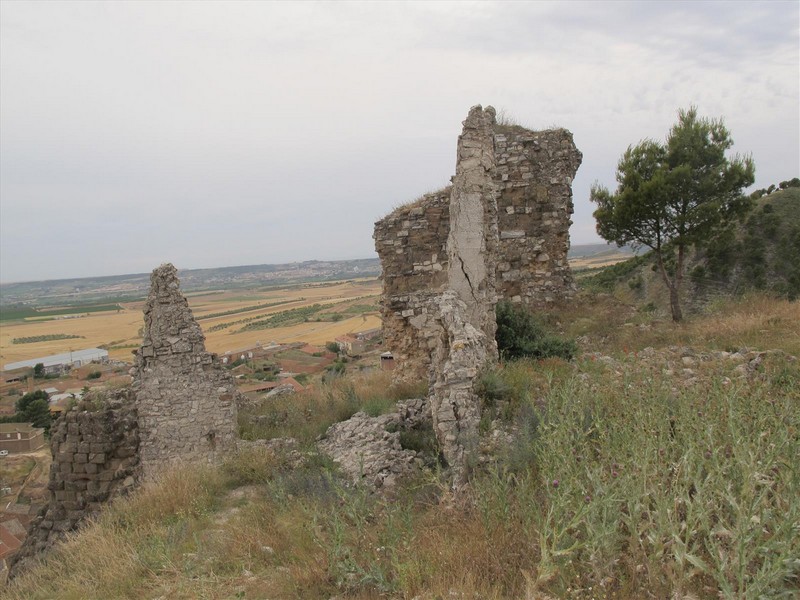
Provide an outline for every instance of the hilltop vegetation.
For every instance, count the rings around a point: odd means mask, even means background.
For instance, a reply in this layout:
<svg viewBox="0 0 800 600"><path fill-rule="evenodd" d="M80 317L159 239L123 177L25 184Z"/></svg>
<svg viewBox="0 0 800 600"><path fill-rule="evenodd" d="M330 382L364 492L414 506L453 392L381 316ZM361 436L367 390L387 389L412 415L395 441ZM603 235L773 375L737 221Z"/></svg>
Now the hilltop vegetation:
<svg viewBox="0 0 800 600"><path fill-rule="evenodd" d="M704 287L722 286L731 291L740 291L746 289L767 290L796 300L800 295L800 203L800 188L792 187L759 198L743 223L729 226L715 236L706 247L699 252L689 273L700 290Z"/></svg>
<svg viewBox="0 0 800 600"><path fill-rule="evenodd" d="M5 591L10 599L79 598L433 598L791 598L800 584L800 501L800 406L800 369L790 354L800 354L800 304L760 294L719 302L712 313L689 317L679 326L603 293L584 292L576 302L549 317L547 328L578 339L576 359L510 360L484 376L484 432L513 431L511 438L487 436L496 441L465 491L454 498L440 469L431 437L407 436L401 442L432 457L426 469L386 499L347 484L330 461L316 453L312 442L328 425L361 409L375 415L390 408L395 399L424 392L390 387L384 374L344 377L241 418L247 438L290 436L299 439L300 465L295 455L252 450L231 457L221 468L197 466L170 475L111 507L95 525L83 531Z"/></svg>
<svg viewBox="0 0 800 600"><path fill-rule="evenodd" d="M791 187L755 198L750 209L741 219L728 224L703 243L692 249L687 260L688 285L684 291L684 299L690 310L699 310L720 298L743 294L753 290L764 291L794 300L800 295L800 188ZM657 273L658 267L651 252L628 260L584 277L580 282L586 287L600 291L614 292L621 297L660 310L664 309L664 287ZM667 270L674 269L675 265L667 260Z"/></svg>

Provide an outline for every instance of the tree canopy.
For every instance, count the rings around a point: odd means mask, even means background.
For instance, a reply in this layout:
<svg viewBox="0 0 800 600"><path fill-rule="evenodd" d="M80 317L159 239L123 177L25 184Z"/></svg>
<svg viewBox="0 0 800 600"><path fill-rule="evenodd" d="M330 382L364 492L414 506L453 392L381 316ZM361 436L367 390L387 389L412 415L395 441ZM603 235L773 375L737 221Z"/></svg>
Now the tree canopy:
<svg viewBox="0 0 800 600"><path fill-rule="evenodd" d="M14 416L14 421L21 422L32 422L34 427L41 427L48 431L52 423L52 416L49 409L49 395L44 390L39 390L24 394L16 403L16 413Z"/></svg>
<svg viewBox="0 0 800 600"><path fill-rule="evenodd" d="M596 183L592 187L590 199L599 206L594 213L598 233L605 239L621 245L647 246L653 250L663 279L669 290L673 321L680 321L682 317L679 300L686 251L690 246L701 243L721 224L746 211L751 201L741 191L754 182L755 167L751 158L736 156L729 159L726 155L733 143L729 132L721 120L699 117L695 106L687 110L679 110L677 123L672 127L664 144L654 140L644 140L626 150L618 164L616 177L618 185L614 193Z"/></svg>

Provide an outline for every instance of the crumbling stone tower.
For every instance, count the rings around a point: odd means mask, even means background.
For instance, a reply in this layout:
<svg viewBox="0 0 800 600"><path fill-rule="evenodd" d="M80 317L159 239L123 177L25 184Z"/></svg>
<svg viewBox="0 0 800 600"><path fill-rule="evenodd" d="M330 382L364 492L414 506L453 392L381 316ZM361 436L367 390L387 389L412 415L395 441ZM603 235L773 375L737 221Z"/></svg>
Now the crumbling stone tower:
<svg viewBox="0 0 800 600"><path fill-rule="evenodd" d="M485 364L497 359L495 336L496 270L494 261L498 246L496 169L493 137L494 109L477 106L470 109L458 142L456 171L452 186L423 200L422 206L414 205L385 219L387 236L379 223L376 227L376 238L384 269L384 317L389 306L397 318L384 321L384 333L391 331L400 348L401 359L424 354L427 373L430 383L429 399L434 430L452 473L455 488L465 482L469 467L469 456L477 451L480 404L475 388L478 374Z"/></svg>
<svg viewBox="0 0 800 600"><path fill-rule="evenodd" d="M475 388L479 374L484 365L497 359L495 306L496 300L494 259L498 242L496 188L493 178L495 159L491 128L495 117L494 108L474 106L463 123L463 132L458 141L456 173L453 182L449 206L450 228L447 243L448 271L444 287L428 308L429 320L426 333L434 343L429 376L431 384L429 399L434 430L445 457L453 472L453 483L457 487L466 482L469 468L469 457L477 454L480 416L480 402Z"/></svg>
<svg viewBox="0 0 800 600"><path fill-rule="evenodd" d="M498 239L494 246L486 245L487 265L492 265L496 298L524 304L532 309L541 309L570 299L574 292L574 284L567 260L570 219L573 209L571 185L583 157L574 144L572 134L564 129L533 131L522 127L496 124L492 118L491 129L494 165L490 168L497 214L495 223ZM395 354L396 378L413 380L426 377L434 345L431 339L421 333L418 325L427 300L445 287L452 267L449 247L451 230L463 228L452 221L450 206L453 187L449 186L397 209L375 224L375 245L383 267L382 314L385 344ZM485 113L494 115L488 107Z"/></svg>
<svg viewBox="0 0 800 600"><path fill-rule="evenodd" d="M150 292L144 310L144 330L141 348L136 352L133 387L138 411L141 462L144 475L148 476L164 466L177 461L212 461L223 452L234 447L237 436L236 388L232 378L205 349L203 333L180 290L175 266L166 263L152 271Z"/></svg>

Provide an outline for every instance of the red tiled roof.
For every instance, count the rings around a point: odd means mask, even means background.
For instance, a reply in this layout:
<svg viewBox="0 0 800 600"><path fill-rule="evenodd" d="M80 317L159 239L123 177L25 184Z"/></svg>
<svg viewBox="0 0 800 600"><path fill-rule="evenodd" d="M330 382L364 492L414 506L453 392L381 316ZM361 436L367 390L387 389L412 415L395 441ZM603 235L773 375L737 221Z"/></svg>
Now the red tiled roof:
<svg viewBox="0 0 800 600"><path fill-rule="evenodd" d="M276 387L281 384L279 382L271 381L266 381L240 387L239 390L242 393L256 392L270 390Z"/></svg>
<svg viewBox="0 0 800 600"><path fill-rule="evenodd" d="M0 560L4 559L19 548L21 544L21 540L14 535L2 524L0 524Z"/></svg>
<svg viewBox="0 0 800 600"><path fill-rule="evenodd" d="M305 389L301 384L291 377L287 377L285 378L281 378L280 383L281 385L286 384L291 384L295 391L299 392Z"/></svg>
<svg viewBox="0 0 800 600"><path fill-rule="evenodd" d="M356 342L360 341L355 337L349 334L346 334L335 338L336 341L349 342Z"/></svg>

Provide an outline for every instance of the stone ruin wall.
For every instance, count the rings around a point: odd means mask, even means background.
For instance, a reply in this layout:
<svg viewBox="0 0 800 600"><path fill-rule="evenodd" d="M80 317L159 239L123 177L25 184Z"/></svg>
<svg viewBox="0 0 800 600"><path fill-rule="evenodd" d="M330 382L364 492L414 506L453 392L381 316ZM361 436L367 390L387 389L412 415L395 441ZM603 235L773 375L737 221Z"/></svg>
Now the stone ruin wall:
<svg viewBox="0 0 800 600"><path fill-rule="evenodd" d="M431 300L446 284L449 265L447 253L447 241L449 233L449 209L451 190L449 186L442 190L423 196L420 200L400 208L382 220L375 230L375 240L383 271L383 299L381 303L381 312L385 342L392 350L396 364L407 370L411 364L416 368L415 374L421 378L427 378L427 360L422 364L415 360L421 352L427 356L435 349L436 340L426 334L417 324L426 318Z"/></svg>
<svg viewBox="0 0 800 600"><path fill-rule="evenodd" d="M494 261L496 265L495 282L498 299L507 299L535 309L544 308L569 299L575 291L568 261L570 217L573 211L572 182L582 159L570 132L564 129L533 131L515 126L493 125L495 162L494 177L496 188L498 240ZM452 187L423 196L416 202L399 208L375 224L374 240L383 270L383 294L381 306L385 345L395 354L395 376L399 379L426 378L433 344L415 324L427 310L428 301L445 283L449 264L446 246L450 230L449 206Z"/></svg>
<svg viewBox="0 0 800 600"><path fill-rule="evenodd" d="M144 328L142 345L135 357L133 389L136 397L141 441L140 453L144 475L148 476L177 461L213 461L223 453L235 447L238 431L236 399L238 395L233 378L214 359L214 355L205 351L205 337L180 290L176 268L169 263L154 270L151 276L151 288L144 310Z"/></svg>
<svg viewBox="0 0 800 600"><path fill-rule="evenodd" d="M572 182L583 157L575 147L572 134L564 128L537 132L518 127L496 126L494 136L497 168L495 178L499 189L498 206L499 246L497 268L498 293L501 297L537 309L551 307L572 297L575 289L567 258L570 243L569 228L573 211Z"/></svg>
<svg viewBox="0 0 800 600"><path fill-rule="evenodd" d="M9 562L9 577L13 577L29 559L46 550L82 525L88 519L98 515L105 503L131 491L138 482L140 467L138 452L139 448L139 429L135 406L128 394L122 393L116 397L95 405L90 401L84 401L58 419L51 429L51 447L52 461L48 486L50 499L30 526L27 538Z"/></svg>
<svg viewBox="0 0 800 600"><path fill-rule="evenodd" d="M435 342L431 358L429 400L433 429L443 454L451 470L453 487L457 489L467 482L471 460L477 453L479 441L480 403L476 387L481 369L497 360L495 305L496 301L495 276L495 259L498 242L496 187L494 180L495 158L492 128L495 118L494 108L475 106L470 110L458 140L456 173L453 179L449 208L450 226L447 241L448 268L446 285L433 300L423 328Z"/></svg>
<svg viewBox="0 0 800 600"><path fill-rule="evenodd" d="M414 366L416 376L428 378L429 384L429 402L434 431L451 471L455 488L466 482L470 457L478 447L480 410L475 388L478 374L485 364L498 358L495 340L496 260L498 241L494 143L492 131L494 109L477 106L470 110L458 141L456 172L451 186L396 211L377 225L375 237L384 268L384 336L397 341L392 347L400 366ZM422 355L428 360L424 363L418 359Z"/></svg>
<svg viewBox="0 0 800 600"><path fill-rule="evenodd" d="M48 549L70 532L76 530L89 518L98 515L104 504L134 489L140 481L177 462L212 461L236 447L238 427L236 403L239 395L232 377L205 349L204 336L179 288L176 269L168 264L155 269L151 276L151 289L144 310L145 322L142 347L136 352L133 387L108 398L83 401L56 421L51 430L50 500L30 527L28 537L10 562L9 577L13 577L28 559Z"/></svg>

